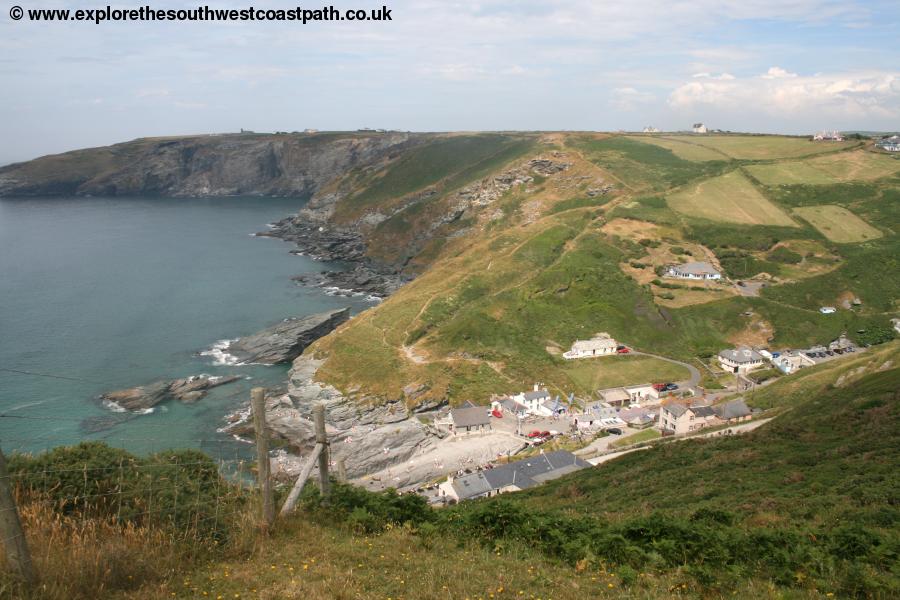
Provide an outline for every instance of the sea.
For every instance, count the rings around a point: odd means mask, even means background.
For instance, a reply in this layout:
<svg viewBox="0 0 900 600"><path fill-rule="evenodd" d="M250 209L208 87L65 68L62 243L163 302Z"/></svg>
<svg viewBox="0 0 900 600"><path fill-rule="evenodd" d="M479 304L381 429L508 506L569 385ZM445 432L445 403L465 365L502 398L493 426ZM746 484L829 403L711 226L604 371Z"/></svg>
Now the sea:
<svg viewBox="0 0 900 600"><path fill-rule="evenodd" d="M242 457L251 451L247 443L221 431L228 416L247 404L251 387L284 387L288 366L230 364L226 341L253 333L287 318L350 306L355 314L374 305L375 299L295 284L290 276L348 267L288 253L293 247L278 239L253 235L302 207L303 199L238 198L206 199L56 197L0 200L0 447L5 452L36 453L86 440L98 440L142 455L174 448L198 448L221 460ZM239 381L213 389L197 403L168 402L142 414L117 412L97 399L104 392L198 374L241 376Z"/></svg>

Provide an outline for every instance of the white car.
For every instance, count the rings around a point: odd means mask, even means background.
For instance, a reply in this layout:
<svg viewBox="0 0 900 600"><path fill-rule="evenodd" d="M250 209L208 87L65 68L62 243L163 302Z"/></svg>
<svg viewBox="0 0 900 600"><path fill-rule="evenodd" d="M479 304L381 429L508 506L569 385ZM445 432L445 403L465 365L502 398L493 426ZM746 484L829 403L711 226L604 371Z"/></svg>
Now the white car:
<svg viewBox="0 0 900 600"><path fill-rule="evenodd" d="M821 307L818 311L822 314L831 314L836 312L836 308L832 307Z"/></svg>

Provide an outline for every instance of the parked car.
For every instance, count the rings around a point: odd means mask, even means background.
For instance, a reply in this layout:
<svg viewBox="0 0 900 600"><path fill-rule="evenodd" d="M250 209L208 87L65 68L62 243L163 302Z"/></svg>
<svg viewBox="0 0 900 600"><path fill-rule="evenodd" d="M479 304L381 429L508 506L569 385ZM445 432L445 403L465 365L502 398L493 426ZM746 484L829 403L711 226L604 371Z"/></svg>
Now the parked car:
<svg viewBox="0 0 900 600"><path fill-rule="evenodd" d="M855 348L851 346L846 349L846 352L850 352L851 353L855 352Z"/></svg>
<svg viewBox="0 0 900 600"><path fill-rule="evenodd" d="M679 389L678 385L674 383L666 383L665 386L665 390L668 391L673 391Z"/></svg>
<svg viewBox="0 0 900 600"><path fill-rule="evenodd" d="M842 355L844 352L844 350L839 348L836 348L834 351L835 354Z"/></svg>
<svg viewBox="0 0 900 600"><path fill-rule="evenodd" d="M550 431L544 431L539 435L544 438L548 438L552 437L552 435Z"/></svg>
<svg viewBox="0 0 900 600"><path fill-rule="evenodd" d="M537 430L530 431L527 435L528 438L536 438L541 437L541 431Z"/></svg>
<svg viewBox="0 0 900 600"><path fill-rule="evenodd" d="M829 356L834 356L835 352L831 350L827 350L826 353Z"/></svg>
<svg viewBox="0 0 900 600"><path fill-rule="evenodd" d="M617 428L611 428L607 430L611 435L622 435L623 433L621 429Z"/></svg>
<svg viewBox="0 0 900 600"><path fill-rule="evenodd" d="M663 383L656 383L652 385L653 389L658 392L663 392L667 390L667 385L669 384Z"/></svg>
<svg viewBox="0 0 900 600"><path fill-rule="evenodd" d="M617 349L617 353L622 354L626 354L630 352L630 351L627 347L624 347Z"/></svg>

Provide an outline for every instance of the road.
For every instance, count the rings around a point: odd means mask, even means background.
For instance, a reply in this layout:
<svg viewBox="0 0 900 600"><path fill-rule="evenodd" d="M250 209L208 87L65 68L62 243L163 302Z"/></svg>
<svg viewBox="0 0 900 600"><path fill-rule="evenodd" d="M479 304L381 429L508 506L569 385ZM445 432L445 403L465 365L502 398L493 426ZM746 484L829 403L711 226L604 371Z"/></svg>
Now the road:
<svg viewBox="0 0 900 600"><path fill-rule="evenodd" d="M639 351L629 348L631 354L651 357L681 366L689 370L690 374L690 379L685 381L675 382L682 388L694 388L699 385L701 378L701 374L699 370L691 364L683 362L663 356L655 354Z"/></svg>

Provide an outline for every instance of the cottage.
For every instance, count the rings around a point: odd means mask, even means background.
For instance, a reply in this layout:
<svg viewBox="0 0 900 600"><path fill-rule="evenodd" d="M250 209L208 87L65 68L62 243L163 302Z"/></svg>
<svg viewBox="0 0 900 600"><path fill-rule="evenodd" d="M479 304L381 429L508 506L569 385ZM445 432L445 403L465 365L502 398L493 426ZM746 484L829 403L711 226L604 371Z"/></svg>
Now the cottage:
<svg viewBox="0 0 900 600"><path fill-rule="evenodd" d="M817 363L805 353L797 351L786 352L772 359L772 364L778 369L784 373L789 374L808 366L813 366Z"/></svg>
<svg viewBox="0 0 900 600"><path fill-rule="evenodd" d="M534 487L542 483L591 466L567 451L555 451L538 455L530 458L448 480L439 486L442 494L448 498L458 501L494 495L511 491L517 491Z"/></svg>
<svg viewBox="0 0 900 600"><path fill-rule="evenodd" d="M657 404L660 398L660 391L651 384L647 383L638 385L623 387L624 391L629 395L629 400L631 404Z"/></svg>
<svg viewBox="0 0 900 600"><path fill-rule="evenodd" d="M682 279L697 280L721 280L721 273L717 270L709 262L687 262L689 263L669 265L664 274L665 277Z"/></svg>
<svg viewBox="0 0 900 600"><path fill-rule="evenodd" d="M455 408L450 411L451 428L453 432L457 434L489 430L491 429L490 416L486 407L480 406L470 406L468 407Z"/></svg>
<svg viewBox="0 0 900 600"><path fill-rule="evenodd" d="M752 419L752 414L749 408L746 404L743 399L737 399L712 407L717 417L722 421L726 423L734 423L746 421Z"/></svg>
<svg viewBox="0 0 900 600"><path fill-rule="evenodd" d="M718 355L718 360L722 368L728 372L743 374L763 366L764 362L763 356L753 350L746 348L741 349L723 350Z"/></svg>
<svg viewBox="0 0 900 600"><path fill-rule="evenodd" d="M553 414L550 409L545 406L545 403L550 403L552 398L549 392L544 389L539 389L539 385L535 384L533 391L520 393L513 397L514 401L524 406L527 414L531 414L539 416L550 416Z"/></svg>
<svg viewBox="0 0 900 600"><path fill-rule="evenodd" d="M692 126L693 133L700 134L706 134L708 131L707 127L702 123L694 123Z"/></svg>
<svg viewBox="0 0 900 600"><path fill-rule="evenodd" d="M495 410L508 413L513 416L520 417L524 417L527 413L527 407L510 397L506 397L492 402L492 410Z"/></svg>
<svg viewBox="0 0 900 600"><path fill-rule="evenodd" d="M720 422L712 407L708 406L687 406L680 404L674 403L661 407L658 426L664 432L669 431L677 435L683 435Z"/></svg>
<svg viewBox="0 0 900 600"><path fill-rule="evenodd" d="M606 332L597 334L591 340L578 340L573 343L571 349L563 354L563 358L570 359L586 358L600 356L607 356L616 354L617 348L617 342Z"/></svg>

